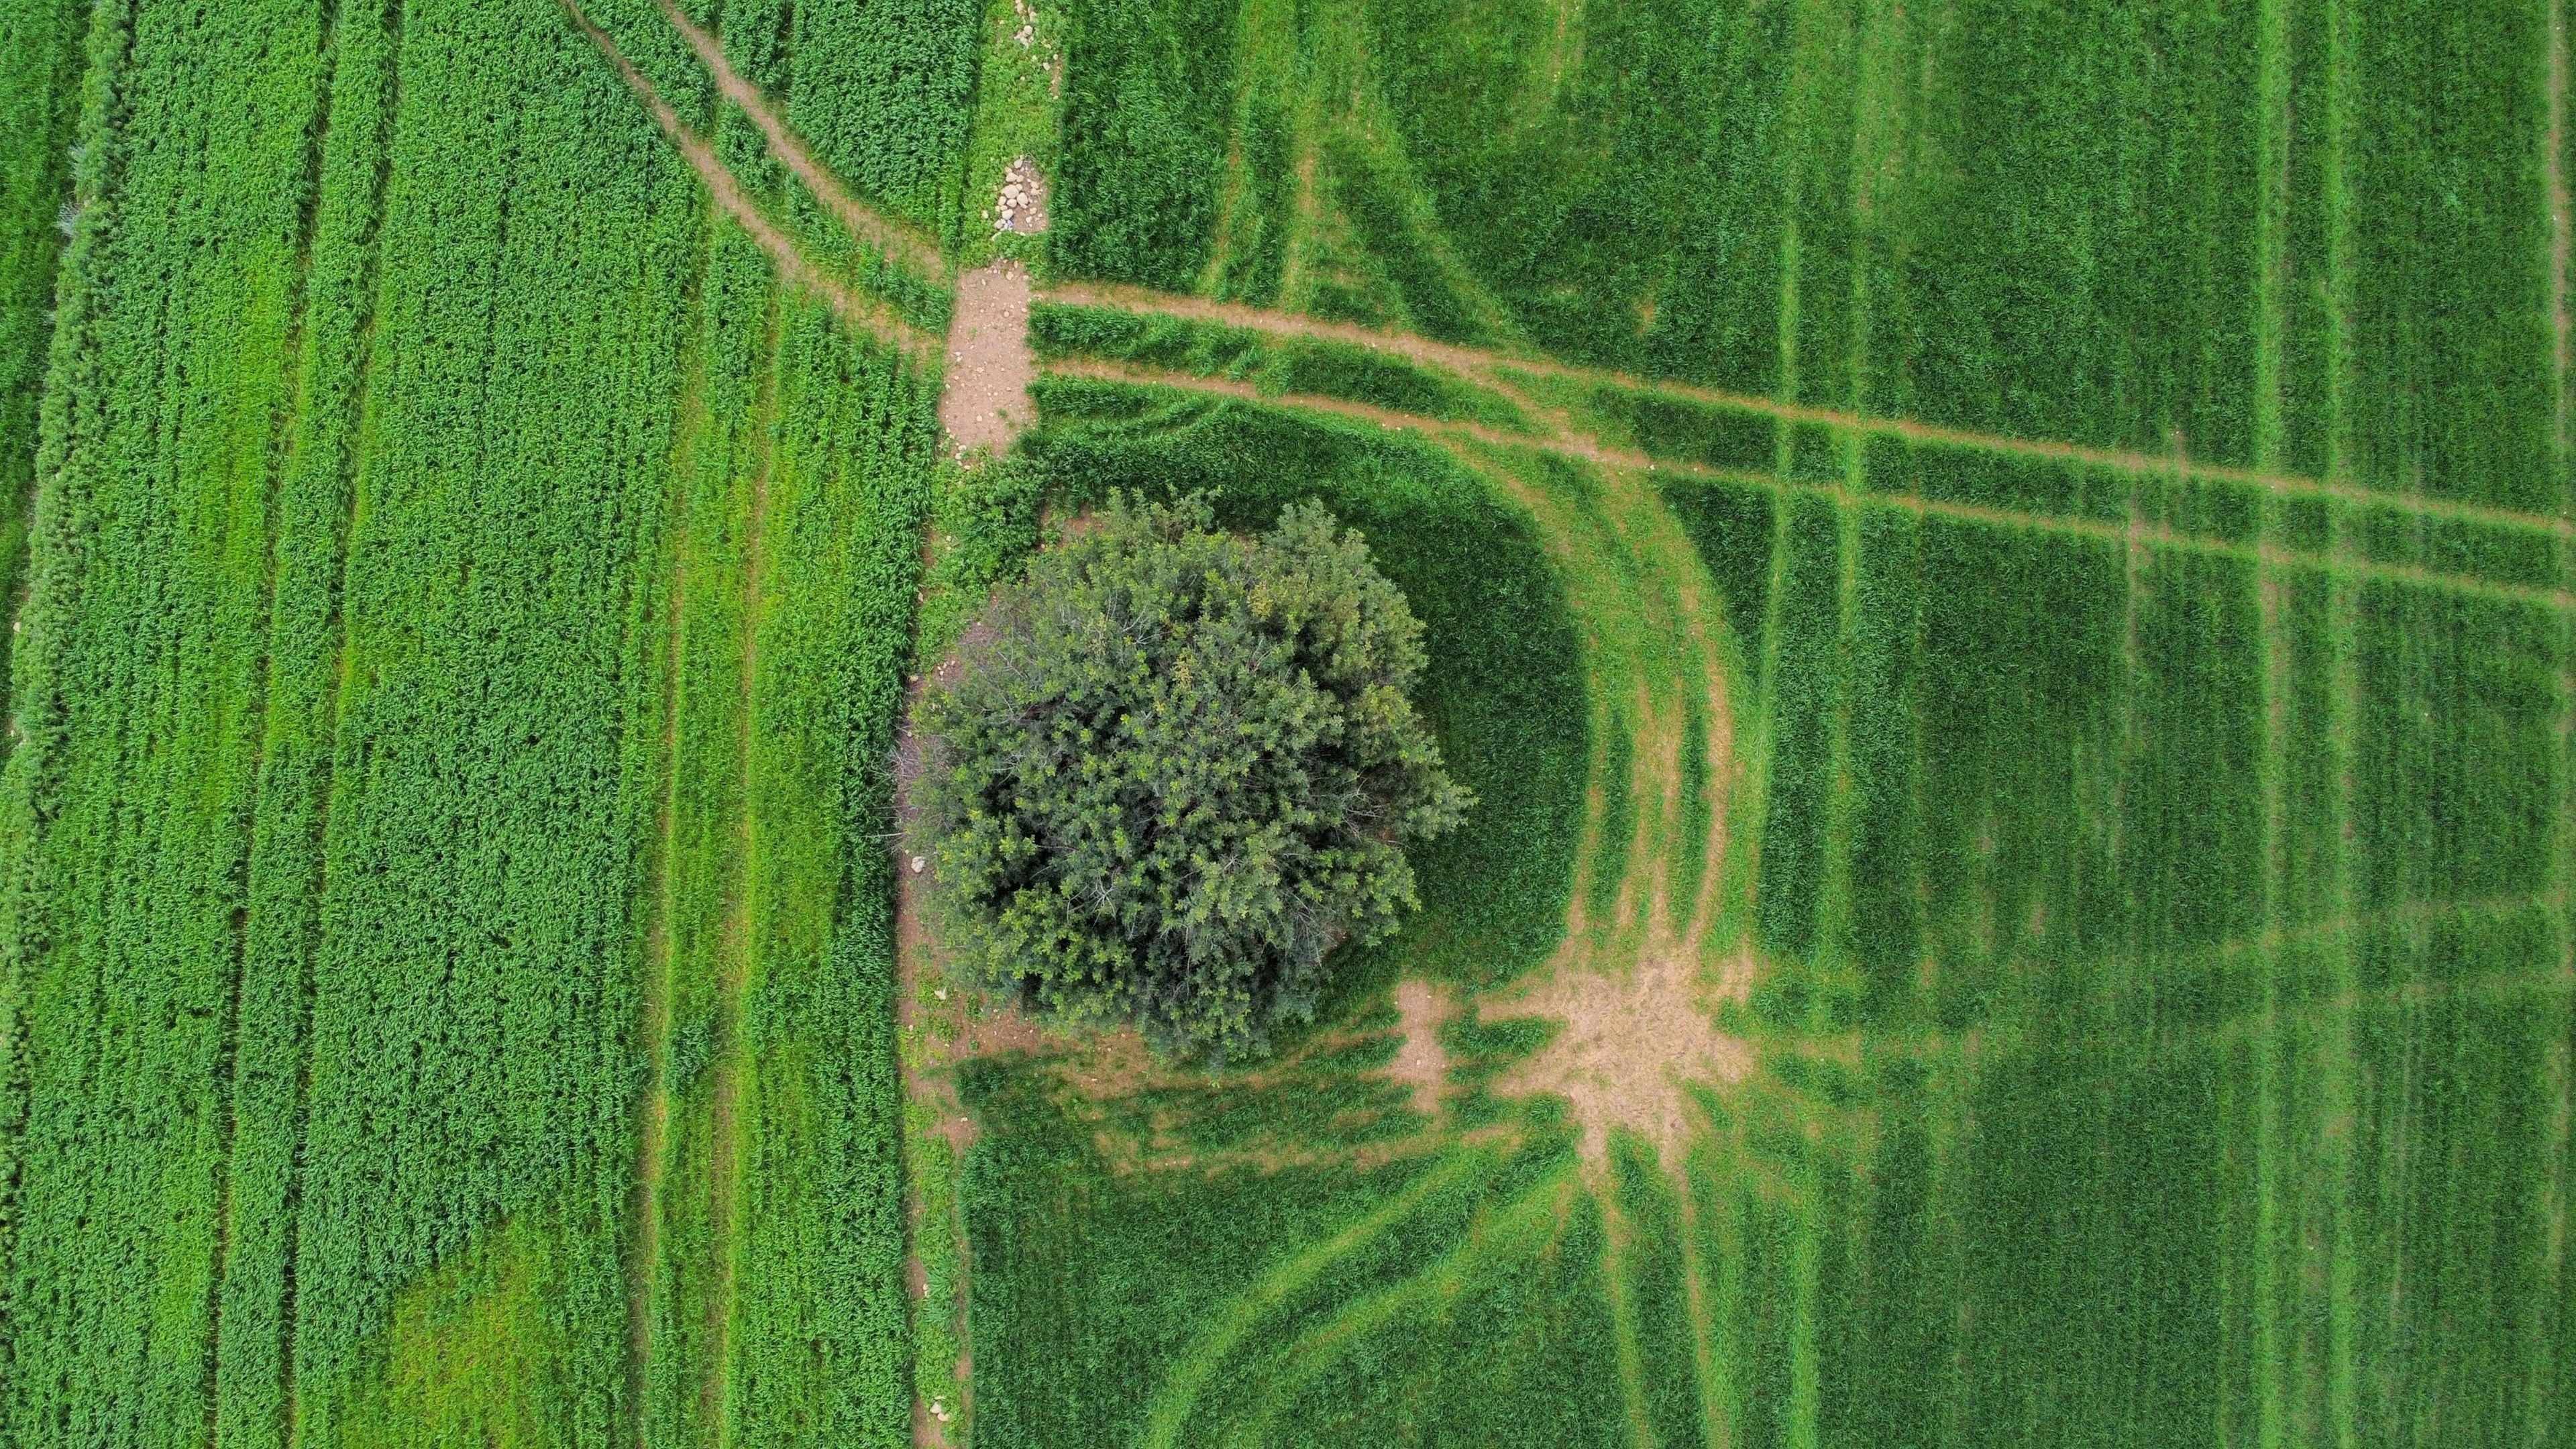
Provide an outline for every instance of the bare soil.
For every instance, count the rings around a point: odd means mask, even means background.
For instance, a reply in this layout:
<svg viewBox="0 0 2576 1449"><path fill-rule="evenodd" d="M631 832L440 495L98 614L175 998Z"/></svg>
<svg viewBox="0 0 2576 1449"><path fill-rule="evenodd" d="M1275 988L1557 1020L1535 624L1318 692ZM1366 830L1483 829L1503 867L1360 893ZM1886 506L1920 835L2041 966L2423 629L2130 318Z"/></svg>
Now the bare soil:
<svg viewBox="0 0 2576 1449"><path fill-rule="evenodd" d="M1036 373L1027 338L1032 289L1029 273L1018 261L1005 259L959 275L938 414L959 461L1004 454L1034 419L1029 389Z"/></svg>
<svg viewBox="0 0 2576 1449"><path fill-rule="evenodd" d="M1449 1060L1439 1037L1440 1030L1457 1012L1453 994L1445 986L1409 977L1398 984L1394 1000L1400 1015L1403 1044L1387 1071L1392 1079L1413 1089L1417 1110L1435 1118L1440 1114L1442 1096L1448 1080Z"/></svg>
<svg viewBox="0 0 2576 1449"><path fill-rule="evenodd" d="M1614 1129L1631 1130L1654 1146L1668 1170L1677 1171L1697 1113L1687 1089L1690 1084L1730 1085L1744 1080L1755 1064L1751 1044L1716 1030L1713 1009L1719 996L1743 991L1750 970L1725 973L1718 982L1705 982L1696 964L1674 954L1642 958L1629 973L1562 972L1526 994L1484 1005L1485 1020L1561 1017L1568 1025L1544 1050L1498 1078L1494 1090L1505 1095L1544 1093L1565 1097L1583 1131L1583 1154L1594 1168L1606 1166L1609 1133Z"/></svg>

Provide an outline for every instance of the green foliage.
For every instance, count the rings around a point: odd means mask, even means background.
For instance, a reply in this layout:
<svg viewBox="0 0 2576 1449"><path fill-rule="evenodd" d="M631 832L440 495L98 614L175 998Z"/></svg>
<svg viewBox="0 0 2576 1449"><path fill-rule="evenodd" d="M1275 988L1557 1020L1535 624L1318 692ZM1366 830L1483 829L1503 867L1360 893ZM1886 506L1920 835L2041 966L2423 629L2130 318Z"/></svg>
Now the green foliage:
<svg viewBox="0 0 2576 1449"><path fill-rule="evenodd" d="M1165 498L1207 491L1228 528L1266 529L1288 503L1316 500L1367 535L1374 563L1397 584L1427 629L1430 659L1416 698L1439 738L1446 767L1479 798L1473 825L1407 851L1424 906L1392 940L1350 962L1335 996L1365 996L1399 966L1472 985L1506 980L1545 959L1561 938L1592 738L1575 619L1530 522L1444 453L1372 427L1114 384L1046 382L1038 390L1045 426L1023 444L1071 497L1095 501L1113 487Z"/></svg>
<svg viewBox="0 0 2576 1449"><path fill-rule="evenodd" d="M709 216L696 182L585 38L550 4L179 6L98 6L45 417L44 474L6 807L5 1103L6 1262L0 1442L79 1445L626 1441L637 1428L628 1361L634 1236L639 1002L662 869L756 973L727 1016L675 1023L674 1076L735 1074L741 1171L728 1241L696 1238L672 1188L666 1248L732 1265L727 1394L687 1385L689 1412L716 1402L747 1443L901 1444L909 1405L892 1036L888 772L933 433L922 381L774 288L757 248ZM737 782L698 814L700 852L664 851L660 817L678 771ZM765 543L741 547L754 476L769 492ZM675 1148L665 1183L708 1185L704 1161ZM703 1326L706 1298L664 1308Z"/></svg>
<svg viewBox="0 0 2576 1449"><path fill-rule="evenodd" d="M973 469L947 465L940 468L931 520L933 560L927 572L916 632L918 658L927 665L945 656L998 585L1014 577L1038 544L1046 474L1032 459L1015 454Z"/></svg>
<svg viewBox="0 0 2576 1449"><path fill-rule="evenodd" d="M51 330L57 258L70 229L70 141L78 116L85 5L82 0L6 0L0 6L0 170L0 599L15 605L23 562L36 447L37 405ZM4 704L9 638L0 635L0 704Z"/></svg>
<svg viewBox="0 0 2576 1449"><path fill-rule="evenodd" d="M1132 3L1084 6L1076 15L1067 60L1061 172L1055 179L1052 252L1056 265L1073 274L1187 290L1206 260L1231 106L1235 0L1136 0Z"/></svg>
<svg viewBox="0 0 2576 1449"><path fill-rule="evenodd" d="M1311 1020L1328 953L1345 940L1380 941L1417 900L1402 845L1453 829L1473 798L1449 779L1408 695L1424 664L1420 625L1359 540L1318 509L1290 508L1259 542L1216 533L1204 502L1136 507L1114 497L1104 525L1039 558L1028 581L998 598L955 683L932 690L921 714L928 755L915 797L955 950L963 960L1050 1017L1077 1024L1133 1020L1166 1049L1228 1057L1261 1052L1277 1022Z"/></svg>
<svg viewBox="0 0 2576 1449"><path fill-rule="evenodd" d="M241 928L261 734L257 684L269 611L265 506L280 410L293 396L294 273L313 158L307 137L320 96L322 28L303 7L278 3L209 13L181 6L97 7L89 38L69 239L43 409L35 540L13 695L19 746L8 761L5 943L8 1075L26 1110L5 1124L18 1194L4 1282L9 1373L0 1382L0 1438L70 1445L188 1443L206 1434L205 1384L230 1225L224 1214Z"/></svg>

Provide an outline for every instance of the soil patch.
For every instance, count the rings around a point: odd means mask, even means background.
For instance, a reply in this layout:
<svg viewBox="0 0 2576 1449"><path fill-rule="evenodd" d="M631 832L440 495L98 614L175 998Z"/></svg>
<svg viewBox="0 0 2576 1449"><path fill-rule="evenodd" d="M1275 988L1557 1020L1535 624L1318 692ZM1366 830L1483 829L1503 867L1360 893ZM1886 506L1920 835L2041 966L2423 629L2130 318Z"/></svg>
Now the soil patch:
<svg viewBox="0 0 2576 1449"><path fill-rule="evenodd" d="M1036 371L1027 339L1032 290L1029 272L1017 261L1005 259L962 274L958 280L939 411L940 421L960 462L982 453L993 458L1004 454L1034 419L1029 390Z"/></svg>
<svg viewBox="0 0 2576 1449"><path fill-rule="evenodd" d="M1386 1071L1392 1079L1413 1089L1417 1111L1437 1118L1450 1064L1439 1031L1455 1014L1455 1000L1447 988L1418 978L1407 978L1396 987L1395 1002L1400 1015L1403 1045Z"/></svg>
<svg viewBox="0 0 2576 1449"><path fill-rule="evenodd" d="M1677 1173L1697 1110L1688 1093L1692 1085L1728 1086L1743 1080L1755 1064L1751 1043L1716 1030L1712 1008L1719 997L1743 992L1750 971L1728 971L1717 983L1704 982L1695 964L1675 953L1642 958L1625 977L1589 972L1563 972L1531 992L1481 1008L1484 1020L1556 1016L1567 1027L1538 1054L1505 1073L1494 1086L1501 1095L1551 1094L1566 1097L1583 1132L1583 1157L1596 1169L1606 1167L1609 1133L1615 1128L1634 1132L1653 1146L1668 1170Z"/></svg>

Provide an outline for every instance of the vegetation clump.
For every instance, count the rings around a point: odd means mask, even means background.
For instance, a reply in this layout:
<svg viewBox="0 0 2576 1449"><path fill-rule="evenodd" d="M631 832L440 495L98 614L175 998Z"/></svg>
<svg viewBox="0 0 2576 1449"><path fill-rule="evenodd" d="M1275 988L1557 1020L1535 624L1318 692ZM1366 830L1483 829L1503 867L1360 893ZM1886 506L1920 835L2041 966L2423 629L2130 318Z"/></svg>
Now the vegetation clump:
<svg viewBox="0 0 2576 1449"><path fill-rule="evenodd" d="M1260 1053L1277 1022L1311 1019L1330 951L1345 940L1381 940L1417 901L1402 845L1450 830L1473 802L1444 772L1438 748L1407 696L1425 663L1421 628L1400 591L1374 568L1363 540L1319 506L1292 506L1257 540L1216 531L1204 500L1144 507L1114 496L1102 526L1038 557L1025 581L1002 592L962 650L959 670L923 700L921 773L914 789L916 846L935 866L935 896L950 945L967 970L1012 991L1025 1008L1066 1025L1135 1022L1161 1050L1218 1060Z"/></svg>

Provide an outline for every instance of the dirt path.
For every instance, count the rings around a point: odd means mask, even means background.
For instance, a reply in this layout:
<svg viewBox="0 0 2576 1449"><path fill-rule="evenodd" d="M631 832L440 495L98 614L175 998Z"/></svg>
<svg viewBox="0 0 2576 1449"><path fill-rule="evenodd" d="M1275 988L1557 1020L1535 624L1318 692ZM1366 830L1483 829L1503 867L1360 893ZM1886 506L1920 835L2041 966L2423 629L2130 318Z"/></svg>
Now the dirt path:
<svg viewBox="0 0 2576 1449"><path fill-rule="evenodd" d="M960 1027L964 1011L948 1009L951 993L937 967L923 917L926 883L898 850L896 920L898 1064L907 1108L907 1138L925 1114L951 1155L948 1164L907 1160L905 1285L908 1297L917 1304L929 1298L930 1275L920 1247L927 1233L948 1233L955 1239L954 1291L956 1356L949 1372L958 1399L954 1410L946 1409L940 1386L924 1382L916 1366L910 1421L911 1442L918 1449L946 1449L963 1440L971 1421L972 1343L967 1312L969 1266L961 1224L935 1222L920 1174L953 1166L974 1143L976 1131L957 1090L952 1068L958 1052L969 1045ZM906 1158L919 1159L921 1151L907 1143Z"/></svg>
<svg viewBox="0 0 2576 1449"><path fill-rule="evenodd" d="M969 1011L983 1002L945 985L924 920L926 881L910 857L897 852L897 1019L906 1103L932 1117L955 1162L973 1145L974 1126L957 1091L952 1067L958 1054L1039 1046L1043 1037L1015 1013ZM1032 283L1023 264L1004 258L958 276L937 414L953 458L971 467L1000 458L1035 420L1028 387L1036 374L1027 337ZM918 1449L945 1449L969 1432L972 1420L972 1339L965 1307L970 1263L961 1225L933 1224L917 1168L907 1172L907 1287L917 1302L928 1296L929 1276L919 1245L923 1231L955 1232L956 1357L952 1375L958 1401L952 1413L934 1388L916 1381L911 1436ZM906 704L916 705L927 680L916 677ZM954 660L941 663L934 674L954 669Z"/></svg>
<svg viewBox="0 0 2576 1449"><path fill-rule="evenodd" d="M1027 337L1032 288L1028 271L1018 261L1005 259L959 275L947 349L938 417L958 459L964 462L980 453L999 458L1035 419L1028 390L1036 372Z"/></svg>
<svg viewBox="0 0 2576 1449"><path fill-rule="evenodd" d="M1456 1013L1455 996L1444 986L1418 978L1407 978L1399 983L1393 996L1400 1016L1403 1043L1387 1072L1392 1079L1413 1089L1417 1111L1437 1119L1448 1082L1449 1060L1438 1033Z"/></svg>

